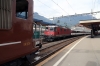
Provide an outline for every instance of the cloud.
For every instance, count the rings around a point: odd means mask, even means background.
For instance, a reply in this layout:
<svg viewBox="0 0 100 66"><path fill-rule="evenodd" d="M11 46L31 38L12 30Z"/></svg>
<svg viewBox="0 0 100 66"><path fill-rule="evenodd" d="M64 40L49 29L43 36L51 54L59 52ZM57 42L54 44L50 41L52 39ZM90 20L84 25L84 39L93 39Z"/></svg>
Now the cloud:
<svg viewBox="0 0 100 66"><path fill-rule="evenodd" d="M93 5L95 0L67 0L67 1L65 0L52 0L54 1L51 0L34 0L34 11L39 13L39 14L48 18L55 17L63 15L69 15L67 14L71 15L77 13L77 14L91 12L91 10L94 6L94 5ZM100 7L99 0L96 0L95 5L95 6L94 10L92 11L99 11L100 10L99 5ZM60 7L59 7L55 4L52 2L55 1ZM70 3L70 5L66 2L68 1ZM71 5L71 7L69 6Z"/></svg>

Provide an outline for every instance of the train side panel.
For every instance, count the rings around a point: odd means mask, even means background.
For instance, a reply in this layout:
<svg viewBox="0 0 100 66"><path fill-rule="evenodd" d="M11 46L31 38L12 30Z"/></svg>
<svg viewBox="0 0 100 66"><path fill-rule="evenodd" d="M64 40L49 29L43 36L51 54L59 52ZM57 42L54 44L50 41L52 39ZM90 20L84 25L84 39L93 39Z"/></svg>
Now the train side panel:
<svg viewBox="0 0 100 66"><path fill-rule="evenodd" d="M11 12L12 10L11 15L12 16L11 19L12 24L11 22L11 28L9 29L5 28L7 29L0 28L0 64L2 64L16 59L22 57L38 50L40 48L36 47L35 49L35 42L34 44L32 36L33 34L33 18L32 20L33 16L32 18L33 10L33 6L32 8L33 4L33 1L31 0L27 0L29 4L28 5L28 17L27 19L17 18L16 15L16 0L8 0L6 1L11 1L12 4L10 4L11 6ZM3 0L1 1L4 2ZM2 21L5 22L7 21ZM5 24L7 24L6 22Z"/></svg>

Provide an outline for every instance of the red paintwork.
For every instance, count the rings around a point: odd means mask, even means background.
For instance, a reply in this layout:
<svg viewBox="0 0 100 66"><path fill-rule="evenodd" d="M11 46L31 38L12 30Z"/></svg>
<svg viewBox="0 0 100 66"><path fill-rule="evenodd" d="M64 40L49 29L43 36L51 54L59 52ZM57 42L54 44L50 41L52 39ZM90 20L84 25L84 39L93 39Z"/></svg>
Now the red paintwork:
<svg viewBox="0 0 100 66"><path fill-rule="evenodd" d="M29 2L28 15L29 16L28 19L24 20L26 19L17 18L16 15L16 0L12 0L12 4L13 2L12 7L12 28L9 30L4 30L0 29L0 44L14 42L21 41L21 43L13 45L0 46L0 64L10 61L15 59L26 55L36 51L38 48L35 48L35 44L34 44L32 36L33 34L33 15L32 17L33 11L33 0L26 0ZM25 43L29 43L28 42L30 43L26 46Z"/></svg>
<svg viewBox="0 0 100 66"><path fill-rule="evenodd" d="M57 26L56 29L56 31L50 31L48 27L48 30L44 31L44 35L49 36L59 37L63 37L66 36L71 35L71 30L68 28L64 28ZM62 29L62 30L61 31L61 29Z"/></svg>

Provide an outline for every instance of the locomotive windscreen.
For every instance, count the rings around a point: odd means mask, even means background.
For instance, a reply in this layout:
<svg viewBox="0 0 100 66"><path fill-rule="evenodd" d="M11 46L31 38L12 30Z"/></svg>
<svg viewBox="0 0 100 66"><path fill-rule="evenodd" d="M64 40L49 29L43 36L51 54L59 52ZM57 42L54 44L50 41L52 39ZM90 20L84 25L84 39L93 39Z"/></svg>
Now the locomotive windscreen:
<svg viewBox="0 0 100 66"><path fill-rule="evenodd" d="M46 32L48 30L52 31L56 31L56 27L46 27Z"/></svg>
<svg viewBox="0 0 100 66"><path fill-rule="evenodd" d="M54 31L54 28L52 27L50 27L50 31Z"/></svg>
<svg viewBox="0 0 100 66"><path fill-rule="evenodd" d="M28 8L28 1L26 0L16 0L16 16L22 18L26 19L27 18Z"/></svg>
<svg viewBox="0 0 100 66"><path fill-rule="evenodd" d="M48 29L48 27L45 28Z"/></svg>
<svg viewBox="0 0 100 66"><path fill-rule="evenodd" d="M19 12L28 11L28 1L26 0L16 0L16 12Z"/></svg>

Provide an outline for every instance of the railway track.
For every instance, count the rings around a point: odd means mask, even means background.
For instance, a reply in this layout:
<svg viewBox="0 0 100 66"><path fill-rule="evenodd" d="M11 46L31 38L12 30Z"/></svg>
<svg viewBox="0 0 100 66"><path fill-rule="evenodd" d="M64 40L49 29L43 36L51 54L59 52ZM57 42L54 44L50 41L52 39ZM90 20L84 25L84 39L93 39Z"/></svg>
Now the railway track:
<svg viewBox="0 0 100 66"><path fill-rule="evenodd" d="M32 62L33 63L29 66L34 66L44 60L50 56L64 47L77 40L83 37L84 36L77 36L79 37L74 37L67 39L63 40L50 43L43 45L43 46L40 50L40 52L38 56L40 57L40 59L36 61Z"/></svg>
<svg viewBox="0 0 100 66"><path fill-rule="evenodd" d="M59 39L55 39L57 40L46 42L48 41L43 40L43 41L42 45L49 44L47 43L52 43L61 41L74 37L81 36L83 35L72 35L74 36L69 36L65 38Z"/></svg>

